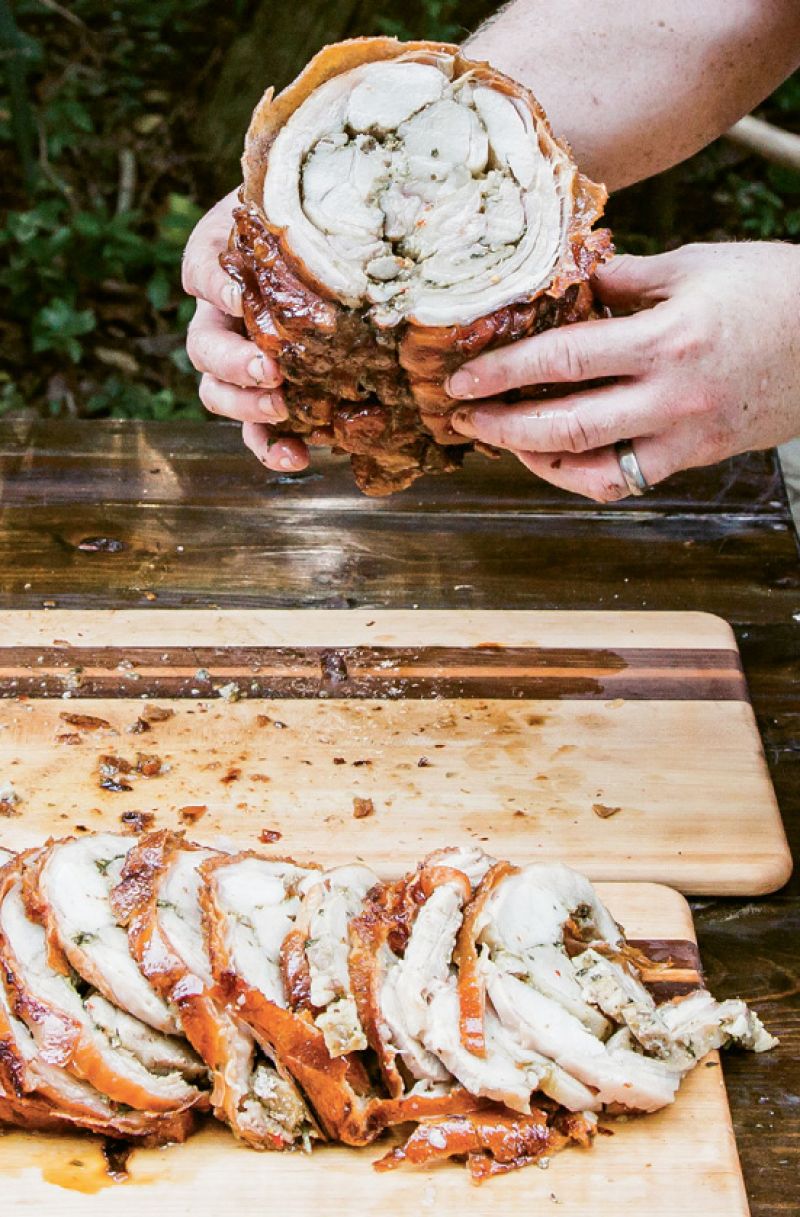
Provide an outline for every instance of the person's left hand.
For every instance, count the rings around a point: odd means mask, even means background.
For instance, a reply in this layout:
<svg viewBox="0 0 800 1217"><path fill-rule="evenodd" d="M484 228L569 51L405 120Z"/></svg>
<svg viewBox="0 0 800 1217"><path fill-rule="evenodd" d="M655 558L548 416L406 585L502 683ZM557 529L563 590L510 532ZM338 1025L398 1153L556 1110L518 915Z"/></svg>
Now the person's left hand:
<svg viewBox="0 0 800 1217"><path fill-rule="evenodd" d="M646 481L652 486L680 469L711 464L738 453L775 446L800 433L800 248L783 243L764 243L693 245L649 258L620 255L599 271L593 283L602 302L629 315L557 328L478 356L451 375L447 388L453 398L488 399L454 412L451 425L462 434L513 452L534 473L553 484L598 501L614 501L628 494L613 444L630 439ZM558 399L505 404L492 399L515 387L570 382L577 387ZM613 378L611 385L581 387L581 382Z"/></svg>

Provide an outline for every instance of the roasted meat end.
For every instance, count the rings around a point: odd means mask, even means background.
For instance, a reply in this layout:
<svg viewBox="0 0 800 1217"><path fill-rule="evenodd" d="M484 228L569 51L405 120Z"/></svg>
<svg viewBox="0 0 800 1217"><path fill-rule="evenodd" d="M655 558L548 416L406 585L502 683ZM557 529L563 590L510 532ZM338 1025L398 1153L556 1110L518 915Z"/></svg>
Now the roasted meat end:
<svg viewBox="0 0 800 1217"><path fill-rule="evenodd" d="M555 138L539 105L527 90L485 63L471 62L453 45L362 38L323 49L295 82L275 98L270 90L255 111L245 145L242 203L224 264L242 285L245 319L252 337L283 366L289 418L275 433L298 434L350 454L357 483L367 494L386 494L408 486L425 473L457 469L469 445L445 423L454 404L443 387L449 371L485 348L593 315L590 275L611 252L608 234L590 231L605 202L605 190L579 174L566 145Z"/></svg>

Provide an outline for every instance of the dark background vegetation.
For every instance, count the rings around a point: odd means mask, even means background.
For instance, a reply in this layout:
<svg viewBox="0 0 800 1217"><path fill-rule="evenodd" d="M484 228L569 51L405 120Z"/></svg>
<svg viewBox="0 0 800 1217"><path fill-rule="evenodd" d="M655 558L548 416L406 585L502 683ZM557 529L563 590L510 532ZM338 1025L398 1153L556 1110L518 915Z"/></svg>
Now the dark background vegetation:
<svg viewBox="0 0 800 1217"><path fill-rule="evenodd" d="M193 225L208 206L237 183L237 163L248 114L267 83L285 84L324 41L377 32L458 40L497 6L474 0L304 0L292 4L247 0L62 0L0 1L0 413L163 418L201 416L195 378L183 350L183 335L194 305L180 295L180 253ZM648 253L696 239L754 238L796 239L800 234L800 175L768 165L721 141L678 168L615 196L607 211L619 248ZM760 114L786 128L800 131L800 79L794 77L763 105Z"/></svg>

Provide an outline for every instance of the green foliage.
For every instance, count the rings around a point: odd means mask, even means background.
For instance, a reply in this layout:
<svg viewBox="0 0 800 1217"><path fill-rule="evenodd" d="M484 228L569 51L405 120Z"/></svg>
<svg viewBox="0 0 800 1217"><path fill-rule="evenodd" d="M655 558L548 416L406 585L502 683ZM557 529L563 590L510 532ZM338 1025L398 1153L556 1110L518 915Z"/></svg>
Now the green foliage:
<svg viewBox="0 0 800 1217"><path fill-rule="evenodd" d="M460 6L457 0L422 0L409 10L407 6L403 6L403 18L393 16L384 16L377 20L377 31L406 40L423 38L435 41L460 41L464 29L454 18L458 16Z"/></svg>
<svg viewBox="0 0 800 1217"><path fill-rule="evenodd" d="M718 201L729 204L739 215L743 232L757 239L792 239L800 235L800 174L778 166L769 166L764 180L747 180L737 173L730 174L724 186L717 194Z"/></svg>
<svg viewBox="0 0 800 1217"><path fill-rule="evenodd" d="M85 407L85 413L90 416L103 416L117 418L146 418L160 420L178 417L187 418L200 418L205 415L199 400L181 402L170 389L152 390L145 385L124 380L117 376L110 376L88 400Z"/></svg>
<svg viewBox="0 0 800 1217"><path fill-rule="evenodd" d="M0 34L7 52L0 61L0 294L6 304L0 316L0 344L8 370L0 381L0 414L15 413L35 405L46 412L159 418L203 415L196 393L197 377L182 352L185 327L194 309L180 289L180 260L187 237L214 194L203 186L202 162L190 145L193 102L187 74L202 88L202 67L248 15L249 0L219 6L212 0L121 0L112 7L95 0L74 0L64 8L32 0L18 0L14 7L15 31L6 4L0 5ZM26 173L22 129L32 131L33 164Z"/></svg>
<svg viewBox="0 0 800 1217"><path fill-rule="evenodd" d="M78 309L66 299L54 297L34 315L32 323L32 350L36 353L47 351L68 355L74 364L79 362L83 352L79 338L95 329L96 321L94 313L91 309Z"/></svg>

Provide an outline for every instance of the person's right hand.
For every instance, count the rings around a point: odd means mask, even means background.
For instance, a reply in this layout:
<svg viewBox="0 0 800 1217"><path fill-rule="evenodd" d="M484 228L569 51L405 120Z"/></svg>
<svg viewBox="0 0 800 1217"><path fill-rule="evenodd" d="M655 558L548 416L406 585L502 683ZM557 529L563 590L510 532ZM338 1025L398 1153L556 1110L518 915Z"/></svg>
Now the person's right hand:
<svg viewBox="0 0 800 1217"><path fill-rule="evenodd" d="M242 304L240 290L219 264L219 256L227 247L238 191L234 191L219 202L200 220L189 238L183 259L183 287L188 294L197 298L196 311L187 331L187 353L193 365L202 375L199 388L200 399L210 413L241 421L244 443L267 468L282 472L296 472L308 466L307 448L299 438L272 438L266 424L280 422L288 416L280 388L281 372L277 362L242 335Z"/></svg>

